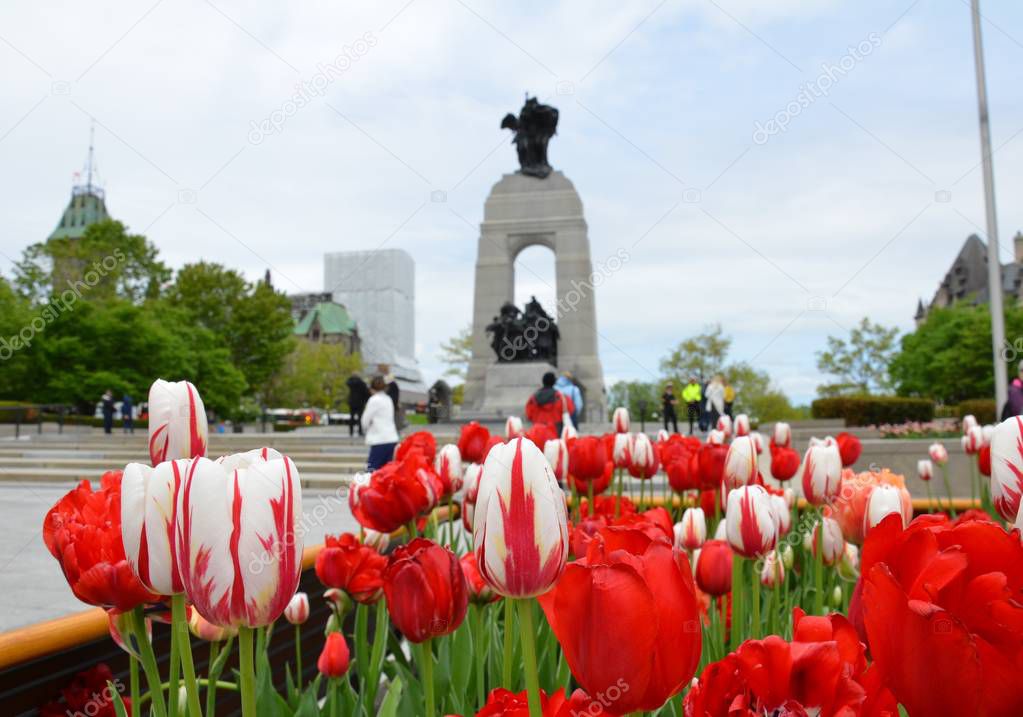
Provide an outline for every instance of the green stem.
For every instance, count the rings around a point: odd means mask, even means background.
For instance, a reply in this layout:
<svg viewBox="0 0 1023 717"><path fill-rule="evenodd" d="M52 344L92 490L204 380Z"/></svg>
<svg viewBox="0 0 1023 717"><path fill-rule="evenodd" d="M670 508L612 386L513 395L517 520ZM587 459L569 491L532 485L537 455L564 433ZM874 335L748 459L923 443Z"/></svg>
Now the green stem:
<svg viewBox="0 0 1023 717"><path fill-rule="evenodd" d="M130 665L130 696L132 705L132 709L131 713L133 717L140 717L141 713L139 705L139 696L140 692L139 677L139 660L133 656L129 657Z"/></svg>
<svg viewBox="0 0 1023 717"><path fill-rule="evenodd" d="M743 572L743 557L733 552L733 568L731 592L732 598L732 615L730 635L730 645L733 650L737 648L740 643L744 629L744 621L742 612Z"/></svg>
<svg viewBox="0 0 1023 717"><path fill-rule="evenodd" d="M297 623L294 627L294 632L296 656L296 677L297 683L300 687L304 683L302 661L301 638L301 626Z"/></svg>
<svg viewBox="0 0 1023 717"><path fill-rule="evenodd" d="M594 499L593 492L593 482L591 479L587 484L588 505L589 511L591 515L595 515L595 512L593 500Z"/></svg>
<svg viewBox="0 0 1023 717"><path fill-rule="evenodd" d="M513 641L514 604L512 600L505 598L503 658L502 667L502 686L510 690L514 691L514 686L512 681L513 669L512 659Z"/></svg>
<svg viewBox="0 0 1023 717"><path fill-rule="evenodd" d="M542 717L542 710L540 697L532 609L531 600L515 600L518 610L526 683L530 717Z"/></svg>
<svg viewBox="0 0 1023 717"><path fill-rule="evenodd" d="M416 524L416 520L414 517L408 524L407 528L412 540L419 537L418 529Z"/></svg>
<svg viewBox="0 0 1023 717"><path fill-rule="evenodd" d="M338 713L338 705L340 700L338 686L341 678L332 678L329 680L330 698L330 717L337 717Z"/></svg>
<svg viewBox="0 0 1023 717"><path fill-rule="evenodd" d="M436 717L435 696L435 690L433 674L433 664L432 639L428 639L420 644L420 668L425 696L426 706L426 717Z"/></svg>
<svg viewBox="0 0 1023 717"><path fill-rule="evenodd" d="M617 468L615 472L616 492L615 515L616 519L620 517L621 513L622 489L623 489L622 468Z"/></svg>
<svg viewBox="0 0 1023 717"><path fill-rule="evenodd" d="M186 618L185 601L184 594L178 594L171 597L172 611L172 630L176 633L183 676L186 690L188 711L189 717L202 717L195 671L191 647L190 635Z"/></svg>
<svg viewBox="0 0 1023 717"><path fill-rule="evenodd" d="M162 682L154 653L146 632L145 619L141 607L136 607L132 613L132 626L138 645L146 678L152 697L152 709L156 717L167 717L166 705L161 689Z"/></svg>
<svg viewBox="0 0 1023 717"><path fill-rule="evenodd" d="M179 689L180 651L179 645L180 637L173 619L173 596L171 601L172 609L172 623L170 635L170 653L168 677L168 714L172 717L177 717L179 713L178 708Z"/></svg>
<svg viewBox="0 0 1023 717"><path fill-rule="evenodd" d="M762 636L761 621L760 586L759 574L754 563L751 572L751 584L750 600L752 607L752 626L751 635L754 639L758 639Z"/></svg>
<svg viewBox="0 0 1023 717"><path fill-rule="evenodd" d="M220 649L220 643L216 641L210 643L209 654L209 678L206 682L206 714L211 717L215 714L217 681L219 674L216 675L212 674L212 668L216 664Z"/></svg>
<svg viewBox="0 0 1023 717"><path fill-rule="evenodd" d="M253 629L243 625L238 627L239 649L239 667L242 713L243 717L257 717L256 707L253 659Z"/></svg>
<svg viewBox="0 0 1023 717"><path fill-rule="evenodd" d="M486 681L484 673L484 661L486 656L483 649L483 637L484 633L483 618L483 606L473 605L470 609L472 610L474 625L473 624L474 654L476 665L476 690L477 704L481 709L486 701Z"/></svg>
<svg viewBox="0 0 1023 717"><path fill-rule="evenodd" d="M380 683L379 675L382 668L382 661L389 631L389 616L384 599L380 599L376 605L373 642L370 659L369 682L367 689L367 703L371 711L374 707L376 696Z"/></svg>
<svg viewBox="0 0 1023 717"><path fill-rule="evenodd" d="M823 513L821 513L817 528L818 535L817 540L817 559L814 561L815 565L815 582L814 615L819 616L823 614L823 578L825 566L824 565L824 550L823 546L824 538Z"/></svg>

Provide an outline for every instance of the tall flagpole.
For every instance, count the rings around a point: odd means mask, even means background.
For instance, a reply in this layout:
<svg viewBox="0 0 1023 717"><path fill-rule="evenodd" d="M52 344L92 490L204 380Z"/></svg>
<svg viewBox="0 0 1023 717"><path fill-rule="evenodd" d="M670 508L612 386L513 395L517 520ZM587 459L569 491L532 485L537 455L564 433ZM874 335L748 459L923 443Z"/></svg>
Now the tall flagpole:
<svg viewBox="0 0 1023 717"><path fill-rule="evenodd" d="M1007 374L1002 357L1005 341L1002 280L999 251L989 119L979 4L979 0L971 0L971 10L977 84L979 117L986 213L988 265L988 285L992 330L992 340L995 381L996 416L1007 400Z"/></svg>

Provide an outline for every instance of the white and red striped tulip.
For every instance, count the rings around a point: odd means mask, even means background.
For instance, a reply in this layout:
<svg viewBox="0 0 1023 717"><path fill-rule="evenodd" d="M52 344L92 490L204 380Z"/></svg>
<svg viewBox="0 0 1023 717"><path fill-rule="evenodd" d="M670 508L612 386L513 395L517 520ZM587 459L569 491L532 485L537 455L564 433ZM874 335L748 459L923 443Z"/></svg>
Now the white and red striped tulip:
<svg viewBox="0 0 1023 717"><path fill-rule="evenodd" d="M681 521L674 526L675 540L676 547L692 552L702 547L706 540L707 528L705 514L702 508L692 506L684 511Z"/></svg>
<svg viewBox="0 0 1023 717"><path fill-rule="evenodd" d="M269 624L281 615L295 593L300 575L303 546L302 530L296 530L301 520L301 486L298 470L289 458L283 457L227 472L222 464L202 458L193 460L178 492L177 517L177 564L187 595L193 606L205 619L216 625L257 627Z"/></svg>
<svg viewBox="0 0 1023 717"><path fill-rule="evenodd" d="M793 508L796 504L796 495L795 491L791 488L787 487L783 489L783 495L785 502L789 509Z"/></svg>
<svg viewBox="0 0 1023 717"><path fill-rule="evenodd" d="M991 448L991 495L994 506L1003 519L1014 522L1020 510L1021 498L1023 494L1023 417L1016 416L1008 419L998 426L992 439Z"/></svg>
<svg viewBox="0 0 1023 717"><path fill-rule="evenodd" d="M288 604L283 613L286 620L293 625L300 625L306 622L310 613L310 607L308 597L305 592L297 592Z"/></svg>
<svg viewBox="0 0 1023 717"><path fill-rule="evenodd" d="M758 431L751 431L749 434L750 438L752 438L758 454L762 454L765 449L765 442L762 434Z"/></svg>
<svg viewBox="0 0 1023 717"><path fill-rule="evenodd" d="M568 441L578 438L578 432L574 425L570 422L566 422L563 426L561 434L561 439L567 442Z"/></svg>
<svg viewBox="0 0 1023 717"><path fill-rule="evenodd" d="M929 459L920 459L917 463L917 473L920 480L929 482L933 477L934 471L933 462Z"/></svg>
<svg viewBox="0 0 1023 717"><path fill-rule="evenodd" d="M1021 531L1021 539L1023 539L1023 507L1021 507L1020 511L1018 511L1016 518L1014 522L1013 529Z"/></svg>
<svg viewBox="0 0 1023 717"><path fill-rule="evenodd" d="M641 476L652 476L656 471L658 463L658 456L655 447L647 435L643 433L638 433L632 436L630 451L630 465L638 469Z"/></svg>
<svg viewBox="0 0 1023 717"><path fill-rule="evenodd" d="M149 413L148 425L149 437L149 452L152 465L175 459L205 456L208 442L208 428L206 412L199 393L193 384L187 381L169 382L158 378L151 386L148 399Z"/></svg>
<svg viewBox="0 0 1023 717"><path fill-rule="evenodd" d="M546 593L557 580L565 566L568 549L567 515L564 495L555 478L548 461L531 440L520 438L492 448L483 467L477 499L473 535L474 549L481 577L497 592L507 597L526 598Z"/></svg>
<svg viewBox="0 0 1023 717"><path fill-rule="evenodd" d="M615 433L612 451L612 459L616 468L627 468L631 461L631 452L632 438L630 434L626 433Z"/></svg>
<svg viewBox="0 0 1023 717"><path fill-rule="evenodd" d="M523 435L523 424L522 419L518 416L508 416L505 425L505 438L509 440Z"/></svg>
<svg viewBox="0 0 1023 717"><path fill-rule="evenodd" d="M754 441L749 435L738 437L729 445L725 459L722 475L722 480L728 489L733 489L754 482L758 474L757 461L757 453Z"/></svg>
<svg viewBox="0 0 1023 717"><path fill-rule="evenodd" d="M785 567L783 562L779 555L777 550L772 550L763 558L763 566L760 573L760 581L763 586L769 588L774 588L784 583L785 577Z"/></svg>
<svg viewBox="0 0 1023 717"><path fill-rule="evenodd" d="M964 434L961 439L961 444L963 451L969 455L974 455L978 453L983 446L983 429L978 425L973 425Z"/></svg>
<svg viewBox="0 0 1023 717"><path fill-rule="evenodd" d="M749 415L742 413L736 415L733 425L734 432L736 436L746 436L750 434L751 429Z"/></svg>
<svg viewBox="0 0 1023 717"><path fill-rule="evenodd" d="M964 435L972 428L978 426L979 424L975 416L971 414L968 414L962 418L961 426Z"/></svg>
<svg viewBox="0 0 1023 717"><path fill-rule="evenodd" d="M121 522L122 540L129 565L147 589L160 595L171 595L184 592L184 585L178 570L176 558L175 523L178 494L191 463L190 458L163 462L154 468L140 463L130 463L124 469L121 482Z"/></svg>
<svg viewBox="0 0 1023 717"><path fill-rule="evenodd" d="M660 443L666 442L670 436L669 432L665 429L659 429L657 433L657 442Z"/></svg>
<svg viewBox="0 0 1023 717"><path fill-rule="evenodd" d="M777 542L777 528L769 494L761 485L746 485L732 490L728 493L725 523L728 542L736 553L748 558L760 557L773 550Z"/></svg>
<svg viewBox="0 0 1023 717"><path fill-rule="evenodd" d="M227 471L232 471L238 469L245 469L258 462L264 462L283 458L283 454L273 448L267 447L263 447L258 449L222 456L216 459Z"/></svg>
<svg viewBox="0 0 1023 717"><path fill-rule="evenodd" d="M823 556L822 562L826 565L832 566L838 563L843 556L845 549L845 540L839 523L831 518L826 517L817 522L811 534L811 549L813 556L819 559ZM820 541L823 534L823 542Z"/></svg>
<svg viewBox="0 0 1023 717"><path fill-rule="evenodd" d="M715 429L708 432L707 443L711 445L722 445L726 442L727 436L724 432L716 429Z"/></svg>
<svg viewBox="0 0 1023 717"><path fill-rule="evenodd" d="M733 432L733 423L731 417L726 414L722 414L718 419L715 428L719 431L724 434L725 438L727 438L731 436Z"/></svg>
<svg viewBox="0 0 1023 717"><path fill-rule="evenodd" d="M981 427L982 442L981 446L989 446L993 435L997 427L991 424L987 424Z"/></svg>
<svg viewBox="0 0 1023 717"><path fill-rule="evenodd" d="M898 514L902 520L903 527L907 526L908 521L904 511L904 507L901 490L894 485L880 484L871 489L864 514L864 534L879 523L890 514Z"/></svg>
<svg viewBox="0 0 1023 717"><path fill-rule="evenodd" d="M461 512L462 516L463 525L466 530L471 532L473 528L473 522L481 475L483 466L477 463L469 463L465 468L463 479L463 485L464 487Z"/></svg>
<svg viewBox="0 0 1023 717"><path fill-rule="evenodd" d="M556 479L560 483L564 483L568 478L568 451L566 441L559 439L552 439L545 442L544 447L544 455L550 465Z"/></svg>
<svg viewBox="0 0 1023 717"><path fill-rule="evenodd" d="M948 451L942 443L938 442L934 442L929 446L928 451L931 460L938 465L944 465L948 460Z"/></svg>
<svg viewBox="0 0 1023 717"><path fill-rule="evenodd" d="M791 530L791 508L788 504L785 497L773 494L770 495L772 511L775 519L779 539Z"/></svg>
<svg viewBox="0 0 1023 717"><path fill-rule="evenodd" d="M776 422L773 427L772 440L774 444L780 447L790 447L791 443L791 429L790 424L783 422Z"/></svg>
<svg viewBox="0 0 1023 717"><path fill-rule="evenodd" d="M842 473L842 461L837 442L830 436L823 440L812 439L804 457L801 473L803 494L807 501L814 505L822 505L837 496L840 490Z"/></svg>
<svg viewBox="0 0 1023 717"><path fill-rule="evenodd" d="M188 618L189 630L196 638L210 642L218 642L223 641L237 634L237 628L214 625L202 617L197 610L192 609Z"/></svg>
<svg viewBox="0 0 1023 717"><path fill-rule="evenodd" d="M613 411L612 421L615 433L628 433L630 429L630 417L628 409L625 407L618 407Z"/></svg>
<svg viewBox="0 0 1023 717"><path fill-rule="evenodd" d="M363 529L362 543L373 548L380 553L385 553L390 544L390 534L366 528Z"/></svg>
<svg viewBox="0 0 1023 717"><path fill-rule="evenodd" d="M451 486L451 492L456 493L461 489L463 480L463 469L460 452L456 444L445 444L437 453L435 460L435 471L443 482Z"/></svg>

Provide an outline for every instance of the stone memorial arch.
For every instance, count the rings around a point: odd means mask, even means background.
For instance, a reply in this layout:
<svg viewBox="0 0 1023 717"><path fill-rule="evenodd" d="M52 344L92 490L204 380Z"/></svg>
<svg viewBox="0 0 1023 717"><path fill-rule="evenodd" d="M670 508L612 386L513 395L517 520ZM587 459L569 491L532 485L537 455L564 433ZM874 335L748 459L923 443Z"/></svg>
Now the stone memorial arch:
<svg viewBox="0 0 1023 717"><path fill-rule="evenodd" d="M550 170L506 174L493 188L485 204L478 249L475 278L472 354L465 391L465 403L468 415L521 415L529 394L538 387L544 371L570 371L583 388L585 399L584 415L587 422L607 421L602 368L598 355L593 270L582 202L572 183L559 171ZM546 362L499 363L486 332L503 305L514 300L516 256L525 248L535 245L547 246L555 254L557 306L544 308L555 318L560 333L556 369Z"/></svg>

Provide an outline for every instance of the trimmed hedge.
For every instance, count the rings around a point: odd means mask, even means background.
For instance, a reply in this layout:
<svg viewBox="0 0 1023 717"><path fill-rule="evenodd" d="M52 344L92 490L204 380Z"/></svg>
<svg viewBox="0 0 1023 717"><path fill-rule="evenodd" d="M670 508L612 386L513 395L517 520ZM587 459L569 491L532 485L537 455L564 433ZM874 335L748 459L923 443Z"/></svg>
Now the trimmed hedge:
<svg viewBox="0 0 1023 717"><path fill-rule="evenodd" d="M957 414L960 419L967 415L972 414L981 425L998 423L998 418L994 399L970 399L960 403L957 408Z"/></svg>
<svg viewBox="0 0 1023 717"><path fill-rule="evenodd" d="M931 400L918 398L879 396L819 398L813 401L811 407L813 417L819 419L844 419L846 426L860 426L890 424L899 424L914 421L925 422L933 419L935 406Z"/></svg>

